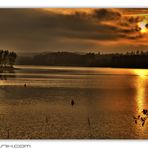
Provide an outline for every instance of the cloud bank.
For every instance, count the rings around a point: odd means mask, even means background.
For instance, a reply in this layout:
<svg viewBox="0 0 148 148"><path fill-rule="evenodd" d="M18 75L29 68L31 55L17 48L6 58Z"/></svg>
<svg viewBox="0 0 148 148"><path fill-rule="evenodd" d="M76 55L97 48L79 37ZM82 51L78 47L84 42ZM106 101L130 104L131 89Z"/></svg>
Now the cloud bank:
<svg viewBox="0 0 148 148"><path fill-rule="evenodd" d="M19 52L31 52L54 51L63 51L86 52L90 51L93 52L122 52L132 50L146 50L148 45L147 40L147 34L141 34L138 22L140 22L147 18L148 9L110 9L112 8L104 9L56 9L0 9L0 48L15 50Z"/></svg>

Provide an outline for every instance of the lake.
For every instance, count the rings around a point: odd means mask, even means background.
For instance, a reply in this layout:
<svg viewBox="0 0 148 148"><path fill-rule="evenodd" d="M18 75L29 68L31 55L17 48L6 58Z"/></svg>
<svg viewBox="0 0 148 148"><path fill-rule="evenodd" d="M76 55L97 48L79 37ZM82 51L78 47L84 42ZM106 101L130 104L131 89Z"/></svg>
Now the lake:
<svg viewBox="0 0 148 148"><path fill-rule="evenodd" d="M0 81L0 139L52 139L56 138L61 139L81 138L86 139L133 139L137 138L139 139L148 138L148 120L143 127L139 120L136 125L133 116L140 115L143 109L148 109L148 70L142 69L132 69L110 68L97 68L75 67L60 67L38 66L15 66L15 71L0 73L1 80ZM71 105L71 100L74 100L74 106Z"/></svg>

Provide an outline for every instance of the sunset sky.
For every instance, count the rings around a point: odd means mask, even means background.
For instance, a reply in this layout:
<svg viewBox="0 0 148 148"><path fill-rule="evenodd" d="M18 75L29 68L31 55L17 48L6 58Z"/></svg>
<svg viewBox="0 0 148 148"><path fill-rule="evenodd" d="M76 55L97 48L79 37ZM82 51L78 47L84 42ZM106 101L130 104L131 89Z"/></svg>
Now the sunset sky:
<svg viewBox="0 0 148 148"><path fill-rule="evenodd" d="M42 8L40 9L0 9L0 48L3 49L13 50L20 53L53 51L61 51L84 52L110 52L124 52L128 51L141 50L148 51L148 9L135 9L131 8L121 9L114 9L110 8L106 9L91 9L87 8L75 9L56 9Z"/></svg>

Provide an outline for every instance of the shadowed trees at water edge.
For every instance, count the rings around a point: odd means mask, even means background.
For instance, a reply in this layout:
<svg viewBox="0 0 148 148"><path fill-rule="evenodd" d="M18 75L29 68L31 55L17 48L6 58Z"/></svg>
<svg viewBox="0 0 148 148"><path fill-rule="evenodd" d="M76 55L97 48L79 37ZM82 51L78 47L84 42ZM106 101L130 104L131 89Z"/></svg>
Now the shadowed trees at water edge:
<svg viewBox="0 0 148 148"><path fill-rule="evenodd" d="M93 67L111 67L130 68L148 68L148 52L138 51L131 51L133 52L121 53L108 53L104 54L99 52L100 53L84 53L64 52L47 52L36 54L37 55L28 56L29 54L25 57L21 56L19 56L18 61L17 59L18 64L27 65L38 65L57 66L74 66Z"/></svg>
<svg viewBox="0 0 148 148"><path fill-rule="evenodd" d="M13 67L13 66L15 63L17 56L18 55L14 52L11 52L7 50L0 50L0 67L3 68L9 67Z"/></svg>

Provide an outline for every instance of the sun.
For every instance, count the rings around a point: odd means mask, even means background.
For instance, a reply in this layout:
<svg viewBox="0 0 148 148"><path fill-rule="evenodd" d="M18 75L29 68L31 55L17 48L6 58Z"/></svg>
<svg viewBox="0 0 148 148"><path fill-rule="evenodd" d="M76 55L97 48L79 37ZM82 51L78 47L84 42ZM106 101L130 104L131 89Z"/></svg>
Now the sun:
<svg viewBox="0 0 148 148"><path fill-rule="evenodd" d="M148 33L148 26L147 28L148 22L146 21L141 21L143 22L139 22L138 25L140 28L140 32L143 33Z"/></svg>

